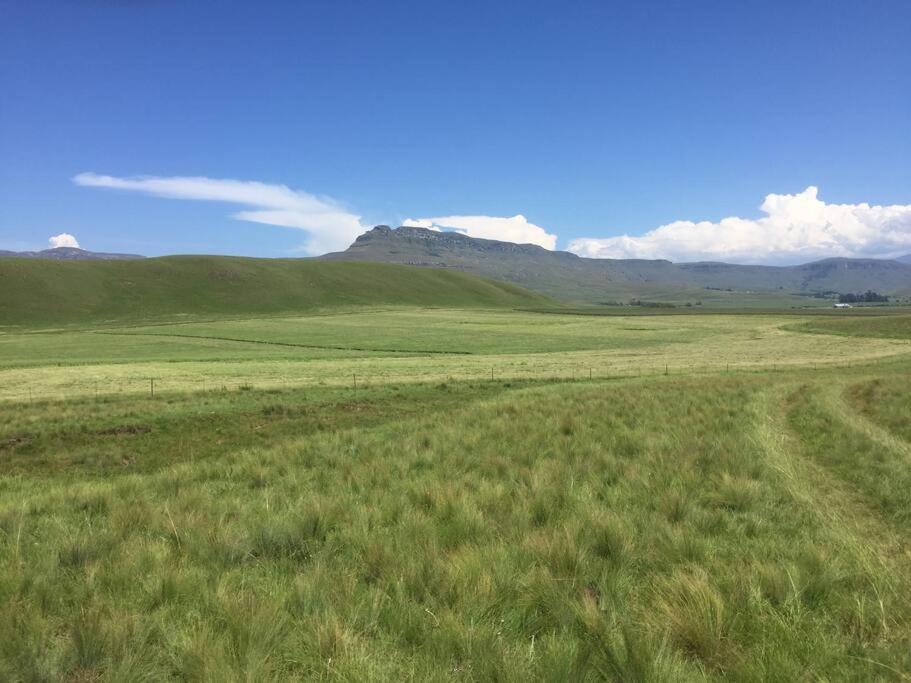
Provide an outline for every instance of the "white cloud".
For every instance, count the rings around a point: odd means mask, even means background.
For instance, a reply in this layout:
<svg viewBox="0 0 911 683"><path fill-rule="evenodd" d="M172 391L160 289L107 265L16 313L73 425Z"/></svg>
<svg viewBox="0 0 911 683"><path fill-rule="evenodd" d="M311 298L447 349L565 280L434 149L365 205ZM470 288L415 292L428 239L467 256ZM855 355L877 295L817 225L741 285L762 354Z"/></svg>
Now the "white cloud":
<svg viewBox="0 0 911 683"><path fill-rule="evenodd" d="M796 263L832 256L893 258L911 251L911 205L872 206L868 204L827 204L817 197L818 189L812 186L795 195L768 194L760 208L766 216L756 219L729 217L717 222L674 221L639 236L624 235L602 239L584 238L571 240L569 250L581 256L600 258L664 258L676 261L713 260L746 263Z"/></svg>
<svg viewBox="0 0 911 683"><path fill-rule="evenodd" d="M145 176L122 178L81 172L72 181L82 186L141 192L153 196L178 199L222 202L245 206L250 209L233 214L236 219L303 230L309 235L303 250L310 254L318 254L345 248L365 229L358 216L346 210L335 200L291 189L286 186L247 181L201 177L165 177Z"/></svg>
<svg viewBox="0 0 911 683"><path fill-rule="evenodd" d="M527 243L539 245L552 251L556 246L557 236L546 232L546 230L530 222L521 214L511 217L469 216L457 216L411 219L406 220L402 225L414 227L422 227L436 230L451 229L472 237L505 241L523 244Z"/></svg>
<svg viewBox="0 0 911 683"><path fill-rule="evenodd" d="M61 233L57 235L51 236L48 241L51 248L65 247L76 248L81 248L76 238L72 235L68 233Z"/></svg>

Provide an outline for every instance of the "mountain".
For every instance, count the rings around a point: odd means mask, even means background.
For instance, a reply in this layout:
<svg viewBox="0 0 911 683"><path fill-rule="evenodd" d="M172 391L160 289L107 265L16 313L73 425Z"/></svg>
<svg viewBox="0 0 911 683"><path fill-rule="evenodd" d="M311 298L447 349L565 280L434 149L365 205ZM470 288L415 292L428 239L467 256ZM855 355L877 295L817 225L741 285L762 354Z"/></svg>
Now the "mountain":
<svg viewBox="0 0 911 683"><path fill-rule="evenodd" d="M679 268L693 276L695 280L704 286L732 287L756 289L782 289L805 293L833 291L842 292L861 292L870 289L883 293L894 293L911 288L911 265L892 260L836 258L830 258L795 266L750 266L719 263L690 263L678 264Z"/></svg>
<svg viewBox="0 0 911 683"><path fill-rule="evenodd" d="M134 260L60 261L36 259L0 259L0 325L54 325L79 322L172 319L176 316L216 315L281 314L341 307L407 305L453 307L520 307L553 305L553 300L508 283L493 281L453 270L424 269L377 263L324 262L311 259L266 259L214 256L176 256Z"/></svg>
<svg viewBox="0 0 911 683"><path fill-rule="evenodd" d="M806 303L806 299L795 300L794 296L822 292L857 292L872 289L881 293L892 294L911 290L911 264L871 259L827 259L797 266L757 266L707 262L677 264L667 260L611 259L584 258L568 252L547 250L539 246L473 238L454 232L440 232L423 228L378 226L358 237L346 251L326 255L321 259L373 261L454 269L503 280L561 299L584 302L626 301L632 298L678 301L700 300L709 303L735 299L729 291L753 293L760 303Z"/></svg>
<svg viewBox="0 0 911 683"><path fill-rule="evenodd" d="M897 258L896 260L902 263L906 263L911 264L911 254L908 254Z"/></svg>
<svg viewBox="0 0 911 683"><path fill-rule="evenodd" d="M0 250L0 257L11 257L37 259L70 260L112 260L139 259L146 258L140 255L93 252L78 248L68 247L57 247L38 251L30 251L20 252Z"/></svg>

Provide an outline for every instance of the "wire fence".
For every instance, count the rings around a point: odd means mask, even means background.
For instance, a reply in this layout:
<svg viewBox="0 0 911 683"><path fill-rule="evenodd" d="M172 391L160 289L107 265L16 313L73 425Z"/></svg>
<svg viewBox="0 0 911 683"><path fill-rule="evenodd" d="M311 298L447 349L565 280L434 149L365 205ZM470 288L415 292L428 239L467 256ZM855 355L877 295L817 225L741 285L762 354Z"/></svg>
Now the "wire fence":
<svg viewBox="0 0 911 683"><path fill-rule="evenodd" d="M512 364L434 368L431 364L406 372L375 368L315 375L273 374L185 376L177 375L137 376L95 379L77 379L55 386L26 386L0 390L0 402L18 404L89 399L110 399L120 397L152 399L191 393L301 390L309 387L346 388L355 393L380 386L477 382L559 383L587 381L591 382L643 378L771 373L881 368L901 361L904 354L852 360L795 361L783 362L749 361L699 364L664 361L615 363L607 365L560 363L528 365Z"/></svg>

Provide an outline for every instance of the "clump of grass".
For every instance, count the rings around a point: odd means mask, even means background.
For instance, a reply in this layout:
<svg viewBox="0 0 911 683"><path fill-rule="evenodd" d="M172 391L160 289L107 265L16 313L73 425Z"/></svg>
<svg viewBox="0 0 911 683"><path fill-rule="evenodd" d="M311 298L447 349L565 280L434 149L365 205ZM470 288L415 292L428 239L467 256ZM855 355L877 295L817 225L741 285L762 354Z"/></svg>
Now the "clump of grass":
<svg viewBox="0 0 911 683"><path fill-rule="evenodd" d="M724 472L713 484L706 496L707 502L711 505L737 512L746 512L754 506L758 495L758 486L756 482L746 477L733 476Z"/></svg>
<svg viewBox="0 0 911 683"><path fill-rule="evenodd" d="M620 565L629 560L634 546L634 535L632 529L618 517L602 515L581 530L579 534L588 541L593 552L597 557L616 565Z"/></svg>
<svg viewBox="0 0 911 683"><path fill-rule="evenodd" d="M78 570L83 568L90 563L102 558L109 552L113 544L109 535L106 531L92 533L91 531L78 533L62 543L57 555L60 567L65 569Z"/></svg>
<svg viewBox="0 0 911 683"><path fill-rule="evenodd" d="M70 626L69 633L72 657L70 669L73 677L78 678L90 679L96 676L104 662L106 653L108 649L108 641L104 626L105 620L100 610L96 609L83 610Z"/></svg>
<svg viewBox="0 0 911 683"><path fill-rule="evenodd" d="M723 670L733 662L736 655L736 648L731 639L731 620L733 616L726 606L724 597L703 570L677 571L657 589L656 610L655 619L659 628L664 628L672 641L686 653L699 659L711 668Z"/></svg>
<svg viewBox="0 0 911 683"><path fill-rule="evenodd" d="M685 492L678 490L669 490L667 494L658 501L658 507L667 520L673 524L679 524L684 521L691 512L692 506L688 496Z"/></svg>

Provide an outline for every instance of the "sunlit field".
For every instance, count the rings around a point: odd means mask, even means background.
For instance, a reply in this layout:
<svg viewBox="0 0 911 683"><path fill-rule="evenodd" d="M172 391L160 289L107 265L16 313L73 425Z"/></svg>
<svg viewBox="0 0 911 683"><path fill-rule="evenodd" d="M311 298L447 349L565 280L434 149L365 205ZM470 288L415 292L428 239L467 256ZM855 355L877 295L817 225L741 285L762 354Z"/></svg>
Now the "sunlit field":
<svg viewBox="0 0 911 683"><path fill-rule="evenodd" d="M591 379L621 376L814 367L889 361L911 351L911 315L831 319L826 316L764 315L716 315L590 316L497 311L396 308L376 311L351 311L285 318L263 318L152 325L0 334L0 400L66 399L86 396L222 389L342 386L443 381ZM835 328L835 334L806 334L833 324L849 325L855 332L874 331L877 337L848 335ZM892 330L888 335L877 334L882 327Z"/></svg>
<svg viewBox="0 0 911 683"><path fill-rule="evenodd" d="M49 331L8 330L0 339L0 680L602 680L907 680L911 667L911 332L910 316L693 315L595 316L476 310L393 308L302 316Z"/></svg>

